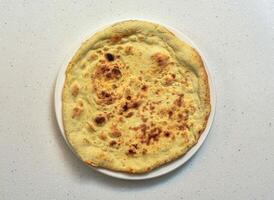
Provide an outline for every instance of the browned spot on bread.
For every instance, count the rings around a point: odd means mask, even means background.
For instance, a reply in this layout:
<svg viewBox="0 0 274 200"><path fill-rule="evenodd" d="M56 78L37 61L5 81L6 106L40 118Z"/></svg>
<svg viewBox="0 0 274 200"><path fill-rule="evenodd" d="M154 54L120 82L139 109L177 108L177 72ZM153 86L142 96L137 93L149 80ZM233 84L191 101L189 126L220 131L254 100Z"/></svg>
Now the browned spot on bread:
<svg viewBox="0 0 274 200"><path fill-rule="evenodd" d="M122 106L122 112L126 112L130 109L135 109L139 107L140 106L140 102L136 101L128 101L130 102L125 102Z"/></svg>
<svg viewBox="0 0 274 200"><path fill-rule="evenodd" d="M112 43L114 43L118 42L122 39L122 35L115 34L117 35L113 35L110 39Z"/></svg>
<svg viewBox="0 0 274 200"><path fill-rule="evenodd" d="M161 90L159 89L157 89L155 93L156 95L160 95L159 94Z"/></svg>
<svg viewBox="0 0 274 200"><path fill-rule="evenodd" d="M141 88L142 91L147 91L148 87L147 85L143 85Z"/></svg>
<svg viewBox="0 0 274 200"><path fill-rule="evenodd" d="M134 144L130 145L130 146L127 152L125 153L129 156L131 156L137 153L138 146L136 145L138 144Z"/></svg>
<svg viewBox="0 0 274 200"><path fill-rule="evenodd" d="M106 121L105 117L103 116L99 116L95 117L95 120L94 120L97 125L101 125L105 123Z"/></svg>
<svg viewBox="0 0 274 200"><path fill-rule="evenodd" d="M101 61L102 63L101 65L100 63L96 71L95 76L95 77L104 75L108 72L110 71L110 66L106 64L103 63L103 61Z"/></svg>
<svg viewBox="0 0 274 200"><path fill-rule="evenodd" d="M95 54L97 53L92 53L90 56L91 61L92 60L95 60L99 57Z"/></svg>
<svg viewBox="0 0 274 200"><path fill-rule="evenodd" d="M172 84L175 80L175 74L168 74L164 79L165 82L163 83L168 86Z"/></svg>
<svg viewBox="0 0 274 200"><path fill-rule="evenodd" d="M134 108L138 108L140 104L139 102L133 102L131 106L129 107Z"/></svg>
<svg viewBox="0 0 274 200"><path fill-rule="evenodd" d="M147 139L146 144L149 145L151 141L151 140L156 141L158 141L160 135L162 131L161 128L155 127L157 128L153 128L150 132Z"/></svg>
<svg viewBox="0 0 274 200"><path fill-rule="evenodd" d="M134 171L135 170L129 167L128 169L127 167L127 171L129 171L129 173L133 173Z"/></svg>
<svg viewBox="0 0 274 200"><path fill-rule="evenodd" d="M146 124L142 124L140 128L140 129L144 136L146 133L147 128L148 128Z"/></svg>
<svg viewBox="0 0 274 200"><path fill-rule="evenodd" d="M111 146L114 146L118 143L114 140L113 140L109 142L110 147Z"/></svg>
<svg viewBox="0 0 274 200"><path fill-rule="evenodd" d="M127 101L122 107L123 111L127 111L129 109Z"/></svg>
<svg viewBox="0 0 274 200"><path fill-rule="evenodd" d="M118 67L114 67L111 71L112 75L113 78L120 79L122 75L122 74L119 68Z"/></svg>
<svg viewBox="0 0 274 200"><path fill-rule="evenodd" d="M173 114L173 111L169 110L168 113L168 117L171 118Z"/></svg>
<svg viewBox="0 0 274 200"><path fill-rule="evenodd" d="M108 98L112 95L111 94L105 91L101 91L101 96L104 98Z"/></svg>
<svg viewBox="0 0 274 200"><path fill-rule="evenodd" d="M164 135L165 137L169 137L171 134L172 133L168 131L164 131Z"/></svg>
<svg viewBox="0 0 274 200"><path fill-rule="evenodd" d="M200 136L203 132L205 128L201 128L198 132L198 133Z"/></svg>
<svg viewBox="0 0 274 200"><path fill-rule="evenodd" d="M113 133L112 131L112 136L116 137L120 137L122 135L120 131L114 131Z"/></svg>
<svg viewBox="0 0 274 200"><path fill-rule="evenodd" d="M120 79L122 75L122 74L120 70L121 64L115 63L104 63L106 61L101 61L102 63L98 64L97 68L95 72L95 76L94 77L98 79L105 78L106 80L115 79ZM111 54L105 54L108 55L108 59L112 60Z"/></svg>
<svg viewBox="0 0 274 200"><path fill-rule="evenodd" d="M140 125L135 127L131 127L128 129L136 131L140 130L143 135L145 135L146 134L147 126L146 124L140 124Z"/></svg>
<svg viewBox="0 0 274 200"><path fill-rule="evenodd" d="M114 101L115 100L111 97L106 99L103 101L106 105L109 105L113 103Z"/></svg>
<svg viewBox="0 0 274 200"><path fill-rule="evenodd" d="M121 132L117 130L115 130L111 132L111 136L114 137L120 137L121 136Z"/></svg>
<svg viewBox="0 0 274 200"><path fill-rule="evenodd" d="M182 121L186 121L188 118L188 113L184 112L180 113L178 115L178 122Z"/></svg>
<svg viewBox="0 0 274 200"><path fill-rule="evenodd" d="M73 108L72 114L72 118L79 117L83 111L83 108L81 107L76 106L78 107Z"/></svg>
<svg viewBox="0 0 274 200"><path fill-rule="evenodd" d="M143 156L144 155L147 153L147 149L143 149L142 152Z"/></svg>
<svg viewBox="0 0 274 200"><path fill-rule="evenodd" d="M132 49L133 51L133 47L131 46L126 46L125 49L125 53L128 55L132 55L133 53Z"/></svg>
<svg viewBox="0 0 274 200"><path fill-rule="evenodd" d="M130 149L127 151L127 155L132 155L136 154L136 150L134 149Z"/></svg>
<svg viewBox="0 0 274 200"><path fill-rule="evenodd" d="M138 145L139 144L131 144L129 149L127 153L127 155L133 155L137 153Z"/></svg>
<svg viewBox="0 0 274 200"><path fill-rule="evenodd" d="M124 118L123 117L119 117L118 119L118 123L119 122L123 123L124 122Z"/></svg>
<svg viewBox="0 0 274 200"><path fill-rule="evenodd" d="M75 98L78 94L80 89L78 84L76 83L75 82L72 86L71 91L72 94Z"/></svg>
<svg viewBox="0 0 274 200"><path fill-rule="evenodd" d="M149 106L150 110L154 110L155 108L156 107L150 104L150 108Z"/></svg>
<svg viewBox="0 0 274 200"><path fill-rule="evenodd" d="M151 128L152 127L156 126L155 125L155 124L152 120L150 123Z"/></svg>
<svg viewBox="0 0 274 200"><path fill-rule="evenodd" d="M124 117L128 118L132 117L134 114L134 112L130 112Z"/></svg>
<svg viewBox="0 0 274 200"><path fill-rule="evenodd" d="M181 125L178 126L179 131L180 130L184 130L183 131L190 128L186 122L185 124L184 120Z"/></svg>
<svg viewBox="0 0 274 200"><path fill-rule="evenodd" d="M152 60L156 62L158 66L163 67L167 66L168 64L169 58L170 57L166 55L161 53L155 53L155 54L151 56Z"/></svg>
<svg viewBox="0 0 274 200"><path fill-rule="evenodd" d="M184 95L180 95L174 102L175 105L179 107L181 107L183 104L183 98L182 100L183 96Z"/></svg>
<svg viewBox="0 0 274 200"><path fill-rule="evenodd" d="M141 119L143 122L147 122L148 118L146 118L142 115L141 114Z"/></svg>
<svg viewBox="0 0 274 200"><path fill-rule="evenodd" d="M108 105L113 103L115 99L112 97L112 94L105 91L96 91L97 97L103 101L101 102L103 102Z"/></svg>
<svg viewBox="0 0 274 200"><path fill-rule="evenodd" d="M83 106L83 101L81 100L79 100L78 103L82 108Z"/></svg>
<svg viewBox="0 0 274 200"><path fill-rule="evenodd" d="M107 138L107 136L103 133L102 132L99 136L100 139L105 141Z"/></svg>
<svg viewBox="0 0 274 200"><path fill-rule="evenodd" d="M106 113L106 116L107 120L108 120L114 117L113 113L109 112L110 113Z"/></svg>
<svg viewBox="0 0 274 200"><path fill-rule="evenodd" d="M106 74L106 78L111 79L112 77L112 76L111 72L110 72Z"/></svg>

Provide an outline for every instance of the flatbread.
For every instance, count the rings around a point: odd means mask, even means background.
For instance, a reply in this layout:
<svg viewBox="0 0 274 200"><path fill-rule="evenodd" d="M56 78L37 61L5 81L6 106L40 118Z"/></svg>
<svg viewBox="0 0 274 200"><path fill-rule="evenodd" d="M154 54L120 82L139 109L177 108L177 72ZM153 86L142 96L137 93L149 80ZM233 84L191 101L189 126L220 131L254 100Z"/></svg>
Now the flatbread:
<svg viewBox="0 0 274 200"><path fill-rule="evenodd" d="M131 20L117 23L95 34L82 45L76 53L67 67L62 99L62 106L63 122L66 136L69 143L77 155L86 163L93 166L106 168L112 170L133 173L144 173L184 155L189 149L195 145L206 126L211 107L207 74L200 56L195 50L163 26L145 21Z"/></svg>

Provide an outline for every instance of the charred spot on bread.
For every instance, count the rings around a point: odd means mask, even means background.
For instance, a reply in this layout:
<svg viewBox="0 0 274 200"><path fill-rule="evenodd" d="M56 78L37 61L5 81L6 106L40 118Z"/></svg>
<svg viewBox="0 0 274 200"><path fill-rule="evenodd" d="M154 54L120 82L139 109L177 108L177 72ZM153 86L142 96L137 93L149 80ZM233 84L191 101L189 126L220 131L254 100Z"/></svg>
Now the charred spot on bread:
<svg viewBox="0 0 274 200"><path fill-rule="evenodd" d="M103 116L97 116L97 118L96 116L94 120L97 125L101 125L105 123L106 122L106 118Z"/></svg>
<svg viewBox="0 0 274 200"><path fill-rule="evenodd" d="M113 54L109 53L106 53L105 56L107 60L111 62L114 61L115 57L114 58Z"/></svg>
<svg viewBox="0 0 274 200"><path fill-rule="evenodd" d="M83 111L83 108L78 106L77 106L73 108L72 114L72 118L75 118L80 116Z"/></svg>
<svg viewBox="0 0 274 200"><path fill-rule="evenodd" d="M152 60L156 62L159 67L164 67L168 65L169 58L170 57L166 55L159 52L157 53L156 53L151 56Z"/></svg>

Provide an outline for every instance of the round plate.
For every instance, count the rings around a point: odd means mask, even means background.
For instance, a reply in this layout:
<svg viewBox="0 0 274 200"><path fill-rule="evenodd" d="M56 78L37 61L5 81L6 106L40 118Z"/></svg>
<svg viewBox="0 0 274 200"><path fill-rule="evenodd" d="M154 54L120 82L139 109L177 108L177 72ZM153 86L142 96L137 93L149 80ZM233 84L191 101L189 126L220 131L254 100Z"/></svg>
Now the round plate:
<svg viewBox="0 0 274 200"><path fill-rule="evenodd" d="M210 115L208 119L207 125L204 131L201 135L196 145L194 146L184 155L175 160L155 169L150 172L142 174L131 174L113 171L101 168L96 168L89 165L91 168L97 171L110 176L122 179L133 180L137 180L148 179L161 176L170 172L174 170L185 163L196 153L203 143L209 132L213 119L215 111L215 103L216 99L215 94L215 89L210 71L209 70L204 56L193 42L186 36L180 32L168 26L162 25L173 32L176 36L184 41L194 48L201 56L205 66L208 75L210 91L211 105L211 111ZM62 91L65 79L65 72L68 64L70 60L73 56L75 52L70 52L69 56L68 56L66 61L61 68L58 75L56 83L55 92L55 109L57 121L63 137L73 152L75 153L73 149L67 140L66 136L64 132L62 116ZM93 33L95 33L103 29L108 26L104 26L104 27ZM80 46L75 47L76 51ZM84 37L82 41L86 41Z"/></svg>

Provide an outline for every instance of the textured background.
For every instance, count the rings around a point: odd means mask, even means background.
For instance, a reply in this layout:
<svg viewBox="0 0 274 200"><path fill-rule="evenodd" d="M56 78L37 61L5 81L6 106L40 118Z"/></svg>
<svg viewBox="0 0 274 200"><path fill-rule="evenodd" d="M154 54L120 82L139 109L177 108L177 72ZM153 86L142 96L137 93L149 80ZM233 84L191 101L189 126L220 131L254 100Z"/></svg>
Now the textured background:
<svg viewBox="0 0 274 200"><path fill-rule="evenodd" d="M214 0L208 1L155 1L151 0L134 1L14 1L0 0L0 7L0 134L0 200L21 199L107 199L115 200L144 199L274 199L274 2L265 0L227 1ZM142 18L169 25L185 33L197 44L206 57L214 78L217 91L217 106L215 120L211 131L206 141L195 157L182 167L163 177L145 181L125 181L111 178L93 171L77 160L66 145L57 128L53 107L53 90L58 70L69 52L95 29L117 20Z"/></svg>

